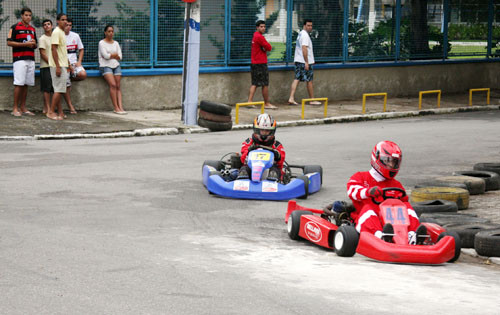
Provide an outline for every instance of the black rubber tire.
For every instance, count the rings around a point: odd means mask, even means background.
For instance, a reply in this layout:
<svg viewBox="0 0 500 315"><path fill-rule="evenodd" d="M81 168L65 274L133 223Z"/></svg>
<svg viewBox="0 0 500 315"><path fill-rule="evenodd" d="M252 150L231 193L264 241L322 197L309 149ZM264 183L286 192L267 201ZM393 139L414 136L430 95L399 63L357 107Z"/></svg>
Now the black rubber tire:
<svg viewBox="0 0 500 315"><path fill-rule="evenodd" d="M462 214L458 213L445 212L443 213L423 213L420 217L420 221L425 222L436 223L444 227L451 224L462 224L491 223L491 221L487 219L481 218L476 217L478 216ZM435 222L428 221L428 219L434 220Z"/></svg>
<svg viewBox="0 0 500 315"><path fill-rule="evenodd" d="M439 199L443 200L447 200L451 201L456 202L459 210L463 210L468 208L469 204L469 191L465 189L450 187L423 187L412 190L410 198L411 202L420 202Z"/></svg>
<svg viewBox="0 0 500 315"><path fill-rule="evenodd" d="M205 160L202 167L206 165L214 167L218 172L224 168L224 163L222 161L218 160Z"/></svg>
<svg viewBox="0 0 500 315"><path fill-rule="evenodd" d="M474 247L477 253L482 256L493 257L500 257L500 229L493 229L491 230L485 230L480 232L476 234L475 240Z"/></svg>
<svg viewBox="0 0 500 315"><path fill-rule="evenodd" d="M305 186L305 195L298 197L300 199L307 199L308 195L309 195L308 188L309 182L309 178L307 176L303 175L300 175L296 178L303 181Z"/></svg>
<svg viewBox="0 0 500 315"><path fill-rule="evenodd" d="M446 182L442 181L432 180L429 180L422 182L415 185L415 188L434 187L446 187L461 188L467 190L467 186L465 184L461 183Z"/></svg>
<svg viewBox="0 0 500 315"><path fill-rule="evenodd" d="M420 217L419 220L422 223L430 223L439 224L439 223L436 219L432 218L424 217Z"/></svg>
<svg viewBox="0 0 500 315"><path fill-rule="evenodd" d="M304 166L304 174L306 174L318 172L320 173L321 183L322 185L323 179L323 170L321 166L319 165L308 165Z"/></svg>
<svg viewBox="0 0 500 315"><path fill-rule="evenodd" d="M218 103L202 100L200 103L200 109L206 112L226 116L230 115L231 113L232 108L228 105L220 103Z"/></svg>
<svg viewBox="0 0 500 315"><path fill-rule="evenodd" d="M470 195L474 195L483 194L485 191L485 183L484 179L476 177L468 176L461 176L455 175L457 176L448 176L440 177L436 178L436 180L441 181L447 181L465 184Z"/></svg>
<svg viewBox="0 0 500 315"><path fill-rule="evenodd" d="M477 177L483 179L485 182L485 190L487 191L498 190L500 189L500 175L494 172L486 171L476 171L472 170L474 171L459 171L453 172L453 175Z"/></svg>
<svg viewBox="0 0 500 315"><path fill-rule="evenodd" d="M205 120L207 120L217 122L231 122L231 116L229 115L220 115L208 112L205 111L200 109L199 113L199 117Z"/></svg>
<svg viewBox="0 0 500 315"><path fill-rule="evenodd" d="M475 235L480 232L484 230L493 229L500 229L500 225L496 224L472 223L474 224L450 224L445 226L448 231L454 231L460 236L461 244L461 248L474 248Z"/></svg>
<svg viewBox="0 0 500 315"><path fill-rule="evenodd" d="M451 231L447 231L442 233L438 236L437 242L443 238L445 236L452 236L455 240L455 254L453 258L448 261L449 263L454 262L459 259L461 252L461 243L460 236L455 232Z"/></svg>
<svg viewBox="0 0 500 315"><path fill-rule="evenodd" d="M309 211L296 210L298 211L293 211L290 215L288 219L287 227L287 231L290 238L290 239L295 240L299 240L300 238L299 234L300 226L300 219L302 215L310 215L313 213Z"/></svg>
<svg viewBox="0 0 500 315"><path fill-rule="evenodd" d="M208 120L206 120L202 118L198 118L198 125L209 129L212 131L224 131L231 130L232 128L232 122L216 122Z"/></svg>
<svg viewBox="0 0 500 315"><path fill-rule="evenodd" d="M341 225L335 233L334 238L333 246L335 251L338 256L345 257L352 257L355 253L358 245L359 239L359 235L354 226L350 225Z"/></svg>
<svg viewBox="0 0 500 315"><path fill-rule="evenodd" d="M475 170L482 171L487 171L494 172L500 175L500 163L478 163L473 166L474 171Z"/></svg>
<svg viewBox="0 0 500 315"><path fill-rule="evenodd" d="M458 207L456 203L452 201L444 200L436 199L438 200L433 200L418 202L410 203L419 217L422 213L443 212L458 212Z"/></svg>

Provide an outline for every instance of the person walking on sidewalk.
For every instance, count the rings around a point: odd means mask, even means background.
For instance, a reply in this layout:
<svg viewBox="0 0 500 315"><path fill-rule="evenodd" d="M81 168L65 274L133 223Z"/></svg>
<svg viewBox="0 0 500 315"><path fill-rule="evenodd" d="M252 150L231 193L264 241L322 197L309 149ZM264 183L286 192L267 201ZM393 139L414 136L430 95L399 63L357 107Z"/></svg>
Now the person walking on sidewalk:
<svg viewBox="0 0 500 315"><path fill-rule="evenodd" d="M313 26L312 20L306 19L303 24L303 30L300 31L297 38L294 58L295 66L295 78L291 86L291 91L288 103L290 105L298 105L294 98L297 87L300 82L306 82L308 94L310 98L314 98L313 87L313 64L315 63L312 42L309 34L311 33ZM321 105L321 103L317 101L313 101L308 104L315 105Z"/></svg>
<svg viewBox="0 0 500 315"><path fill-rule="evenodd" d="M61 96L66 93L66 86L69 75L68 68L69 64L67 54L66 40L64 31L67 21L67 16L63 13L59 13L57 16L57 22L58 26L53 30L51 38L51 52L52 56L49 60L49 64L51 73L51 77L54 90L51 106L46 116L50 119L55 120L64 120L64 115L61 104ZM58 112L56 115L55 111L57 107Z"/></svg>
<svg viewBox="0 0 500 315"><path fill-rule="evenodd" d="M7 45L12 47L13 53L14 98L14 102L13 109L11 114L16 117L20 117L23 114L33 116L34 114L26 108L26 102L28 86L35 86L35 59L34 54L37 44L36 31L30 24L32 17L32 11L28 8L21 8L21 21L13 25L9 31L7 41Z"/></svg>
<svg viewBox="0 0 500 315"><path fill-rule="evenodd" d="M110 91L110 95L114 109L114 113L121 115L127 114L123 107L122 100L122 94L120 85L121 79L121 67L119 62L122 58L122 52L119 43L113 40L114 32L114 26L107 24L104 30L105 38L100 41L98 46L99 48L99 68L101 73L108 84Z"/></svg>
<svg viewBox="0 0 500 315"><path fill-rule="evenodd" d="M257 87L262 87L262 93L264 100L266 109L276 109L276 106L272 105L269 100L269 94L268 90L269 80L269 75L267 61L267 52L272 50L272 46L267 41L263 35L265 33L266 27L265 23L262 19L256 22L256 30L253 36L251 50L251 78L252 84L249 93L248 102L253 102L253 97L256 91Z"/></svg>
<svg viewBox="0 0 500 315"><path fill-rule="evenodd" d="M49 60L51 57L51 45L52 25L52 21L48 19L44 19L42 25L44 30L44 34L40 38L40 43L39 47L40 55L40 86L44 101L43 114L47 114L49 110L50 105L51 95L54 91L53 89L51 76L50 71Z"/></svg>

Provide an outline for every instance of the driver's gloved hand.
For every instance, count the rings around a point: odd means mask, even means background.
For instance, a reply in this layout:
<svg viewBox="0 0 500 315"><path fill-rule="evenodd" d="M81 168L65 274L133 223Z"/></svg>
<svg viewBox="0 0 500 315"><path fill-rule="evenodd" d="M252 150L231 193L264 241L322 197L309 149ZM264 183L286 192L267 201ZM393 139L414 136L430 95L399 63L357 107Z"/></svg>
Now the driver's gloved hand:
<svg viewBox="0 0 500 315"><path fill-rule="evenodd" d="M383 193L381 189L377 186L375 186L368 189L368 196L374 198L381 197Z"/></svg>
<svg viewBox="0 0 500 315"><path fill-rule="evenodd" d="M274 160L277 161L281 160L281 156L279 152L280 151L274 150L273 149L274 156Z"/></svg>

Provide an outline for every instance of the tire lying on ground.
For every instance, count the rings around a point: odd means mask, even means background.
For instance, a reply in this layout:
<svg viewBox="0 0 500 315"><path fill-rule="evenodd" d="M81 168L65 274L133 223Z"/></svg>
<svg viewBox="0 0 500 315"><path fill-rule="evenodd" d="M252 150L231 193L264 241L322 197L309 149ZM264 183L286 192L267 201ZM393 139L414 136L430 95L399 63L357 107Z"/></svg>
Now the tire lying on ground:
<svg viewBox="0 0 500 315"><path fill-rule="evenodd" d="M454 177L455 176L466 176L477 177L483 179L485 182L485 190L487 191L498 190L500 189L500 175L494 172L486 171L476 171L472 170L474 171L459 171L453 172Z"/></svg>
<svg viewBox="0 0 500 315"><path fill-rule="evenodd" d="M440 213L434 212L436 213L423 213L419 218L421 222L425 222L434 223L441 225L441 226L446 227L451 224L474 224L479 223L484 224L491 223L490 219L480 218L475 215L470 214L466 214L447 212Z"/></svg>
<svg viewBox="0 0 500 315"><path fill-rule="evenodd" d="M204 119L200 117L199 119L198 117L198 125L209 129L212 131L224 131L231 130L232 126L232 122L216 122Z"/></svg>
<svg viewBox="0 0 500 315"><path fill-rule="evenodd" d="M229 116L231 113L232 108L228 105L220 103L218 103L202 100L200 103L200 109L206 112L216 114L218 115Z"/></svg>
<svg viewBox="0 0 500 315"><path fill-rule="evenodd" d="M443 176L445 177L440 177L436 178L436 180L441 181L446 181L465 184L470 195L484 194L485 190L485 183L484 179L476 177L468 176Z"/></svg>
<svg viewBox="0 0 500 315"><path fill-rule="evenodd" d="M476 251L479 255L490 257L500 257L500 229L494 229L492 230L485 230L480 232L476 234L475 239L474 247Z"/></svg>
<svg viewBox="0 0 500 315"><path fill-rule="evenodd" d="M212 131L226 131L232 129L232 124L231 111L232 109L229 105L202 100L200 103L200 108L199 112L198 125L209 129Z"/></svg>
<svg viewBox="0 0 500 315"><path fill-rule="evenodd" d="M494 172L500 175L500 163L478 163L473 166L474 171L475 170L482 171L487 171Z"/></svg>
<svg viewBox="0 0 500 315"><path fill-rule="evenodd" d="M436 200L431 200L420 202L410 203L419 217L422 213L441 212L457 212L458 208L457 204L455 202L446 200Z"/></svg>
<svg viewBox="0 0 500 315"><path fill-rule="evenodd" d="M474 248L475 236L478 233L484 230L496 229L500 229L500 225L496 224L486 223L474 223L464 224L457 223L451 224L446 225L446 230L450 231L454 231L460 236L461 244L461 248Z"/></svg>
<svg viewBox="0 0 500 315"><path fill-rule="evenodd" d="M412 190L411 195L410 202L420 202L439 199L451 201L455 202L457 204L458 210L463 210L468 208L469 204L469 194L468 190L463 189L459 188L447 187L423 187Z"/></svg>
<svg viewBox="0 0 500 315"><path fill-rule="evenodd" d="M467 187L465 184L461 183L452 182L446 181L430 180L426 180L428 181L421 182L416 185L415 184L415 188L429 187L450 187L466 189L467 191Z"/></svg>

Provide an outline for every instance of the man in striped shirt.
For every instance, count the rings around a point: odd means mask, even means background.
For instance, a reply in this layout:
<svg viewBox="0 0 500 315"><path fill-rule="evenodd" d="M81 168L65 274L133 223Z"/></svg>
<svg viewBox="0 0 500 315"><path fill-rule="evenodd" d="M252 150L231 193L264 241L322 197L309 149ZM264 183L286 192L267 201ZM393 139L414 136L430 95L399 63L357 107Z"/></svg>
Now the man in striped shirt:
<svg viewBox="0 0 500 315"><path fill-rule="evenodd" d="M34 54L37 44L36 31L30 24L32 17L32 11L28 8L21 9L21 21L13 25L9 31L7 41L7 45L13 48L13 62L14 88L14 101L13 110L11 114L16 117L22 116L22 114L31 116L35 115L26 108L26 102L28 86L35 86L35 59Z"/></svg>

